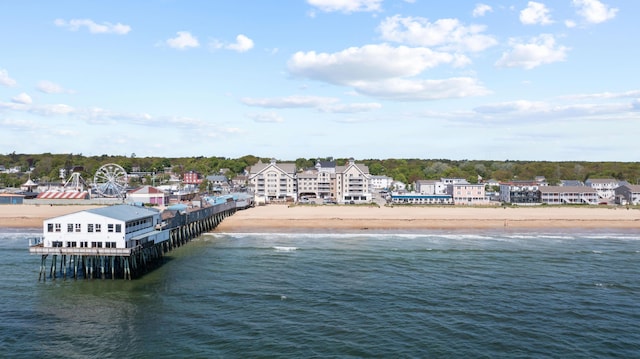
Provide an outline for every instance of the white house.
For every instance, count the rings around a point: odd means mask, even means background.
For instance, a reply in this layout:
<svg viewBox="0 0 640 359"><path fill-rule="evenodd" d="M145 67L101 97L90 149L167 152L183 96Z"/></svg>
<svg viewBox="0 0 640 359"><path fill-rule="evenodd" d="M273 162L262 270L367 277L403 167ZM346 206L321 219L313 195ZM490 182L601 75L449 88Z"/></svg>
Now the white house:
<svg viewBox="0 0 640 359"><path fill-rule="evenodd" d="M551 204L584 204L595 205L599 203L599 197L595 189L585 186L568 186L543 186L539 188L541 194L540 199L542 203Z"/></svg>
<svg viewBox="0 0 640 359"><path fill-rule="evenodd" d="M379 190L382 189L386 189L390 188L393 182L393 178L383 175L371 175L370 178L370 188Z"/></svg>
<svg viewBox="0 0 640 359"><path fill-rule="evenodd" d="M161 215L158 210L132 205L116 205L77 212L45 220L43 224L43 246L51 248L57 247L66 248L131 248L148 243L158 243L169 239L169 232L156 230L156 225L161 225Z"/></svg>
<svg viewBox="0 0 640 359"><path fill-rule="evenodd" d="M169 204L169 193L166 192L158 188L146 185L127 193L127 198L135 202L154 204L160 206L164 206Z"/></svg>
<svg viewBox="0 0 640 359"><path fill-rule="evenodd" d="M619 182L615 179L588 179L585 181L585 185L595 189L602 200L612 200L615 195L615 189L619 187Z"/></svg>

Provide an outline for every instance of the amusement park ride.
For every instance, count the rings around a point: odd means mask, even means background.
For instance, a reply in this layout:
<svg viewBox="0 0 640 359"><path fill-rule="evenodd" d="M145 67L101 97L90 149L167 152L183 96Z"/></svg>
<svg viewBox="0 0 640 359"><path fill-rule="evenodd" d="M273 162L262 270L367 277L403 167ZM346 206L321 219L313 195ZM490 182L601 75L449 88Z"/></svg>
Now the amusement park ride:
<svg viewBox="0 0 640 359"><path fill-rule="evenodd" d="M116 164L111 163L101 166L95 173L92 184L87 184L85 180L81 177L80 172L74 171L64 185L64 191L81 191L85 188L93 188L92 195L96 195L100 197L115 198L124 198L126 193L127 184L128 180L126 171L120 166ZM61 170L61 177L64 177L64 170Z"/></svg>

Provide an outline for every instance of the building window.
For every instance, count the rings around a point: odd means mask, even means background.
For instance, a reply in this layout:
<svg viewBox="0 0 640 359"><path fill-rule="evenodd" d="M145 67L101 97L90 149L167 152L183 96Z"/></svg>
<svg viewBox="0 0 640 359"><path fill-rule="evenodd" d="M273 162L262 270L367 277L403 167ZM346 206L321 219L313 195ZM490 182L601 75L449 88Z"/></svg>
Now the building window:
<svg viewBox="0 0 640 359"><path fill-rule="evenodd" d="M88 224L87 227L87 231L91 233L94 231L94 225L92 224Z"/></svg>
<svg viewBox="0 0 640 359"><path fill-rule="evenodd" d="M95 232L101 232L101 224L95 224Z"/></svg>
<svg viewBox="0 0 640 359"><path fill-rule="evenodd" d="M112 224L108 224L108 232L114 232L114 225Z"/></svg>
<svg viewBox="0 0 640 359"><path fill-rule="evenodd" d="M53 229L53 225L52 223L48 223L47 226L47 230L48 232L52 232L54 231Z"/></svg>
<svg viewBox="0 0 640 359"><path fill-rule="evenodd" d="M67 232L73 232L73 229L74 225L70 223L71 224L67 224Z"/></svg>
<svg viewBox="0 0 640 359"><path fill-rule="evenodd" d="M122 231L121 224L116 224L115 227L115 232L120 233Z"/></svg>
<svg viewBox="0 0 640 359"><path fill-rule="evenodd" d="M77 223L79 224L75 224L75 232L81 232L81 224Z"/></svg>
<svg viewBox="0 0 640 359"><path fill-rule="evenodd" d="M55 226L55 232L61 232L61 225L60 223L56 223Z"/></svg>

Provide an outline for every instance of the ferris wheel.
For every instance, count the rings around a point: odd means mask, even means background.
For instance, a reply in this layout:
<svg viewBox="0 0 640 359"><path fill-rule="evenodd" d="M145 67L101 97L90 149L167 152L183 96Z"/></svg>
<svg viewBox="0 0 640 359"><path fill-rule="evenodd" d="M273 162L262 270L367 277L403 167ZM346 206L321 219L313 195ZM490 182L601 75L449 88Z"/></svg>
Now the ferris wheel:
<svg viewBox="0 0 640 359"><path fill-rule="evenodd" d="M127 172L119 165L110 163L102 166L98 169L94 177L94 187L99 194L105 197L111 197L124 198L127 184Z"/></svg>

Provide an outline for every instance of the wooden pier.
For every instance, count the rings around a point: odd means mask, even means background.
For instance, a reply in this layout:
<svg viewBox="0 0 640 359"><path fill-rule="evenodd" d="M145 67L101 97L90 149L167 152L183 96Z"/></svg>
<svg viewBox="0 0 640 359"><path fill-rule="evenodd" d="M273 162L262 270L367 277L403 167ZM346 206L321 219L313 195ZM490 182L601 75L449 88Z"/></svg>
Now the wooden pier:
<svg viewBox="0 0 640 359"><path fill-rule="evenodd" d="M134 279L161 265L164 261L164 255L175 248L184 245L201 234L212 230L227 217L235 213L237 204L233 201L203 207L191 208L180 211L166 210L162 212L162 223L156 226L156 230L161 235L155 235L156 240L145 242L130 248L90 248L51 246L45 246L42 242L30 244L29 250L31 254L41 255L41 260L39 274L39 280L62 278L104 279ZM50 257L50 264L46 263Z"/></svg>

